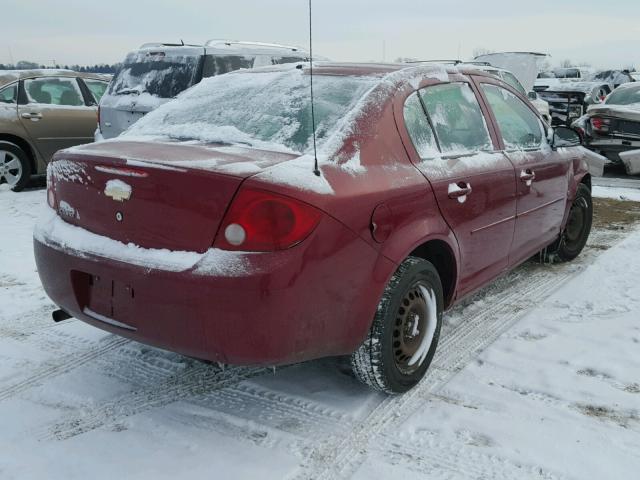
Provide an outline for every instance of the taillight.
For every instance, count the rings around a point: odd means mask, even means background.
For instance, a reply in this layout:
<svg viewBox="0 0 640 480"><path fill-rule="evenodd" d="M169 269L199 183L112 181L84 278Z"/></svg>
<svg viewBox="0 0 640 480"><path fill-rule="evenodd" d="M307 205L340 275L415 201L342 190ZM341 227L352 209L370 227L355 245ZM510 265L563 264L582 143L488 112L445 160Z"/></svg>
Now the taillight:
<svg viewBox="0 0 640 480"><path fill-rule="evenodd" d="M321 212L312 206L293 198L257 189L245 188L238 193L224 219L213 246L226 250L247 251L272 251L288 249L298 244L308 237L318 224L321 218Z"/></svg>
<svg viewBox="0 0 640 480"><path fill-rule="evenodd" d="M605 131L605 132L609 130L609 128L611 120L607 118L597 117L592 117L590 120L593 130L598 131Z"/></svg>

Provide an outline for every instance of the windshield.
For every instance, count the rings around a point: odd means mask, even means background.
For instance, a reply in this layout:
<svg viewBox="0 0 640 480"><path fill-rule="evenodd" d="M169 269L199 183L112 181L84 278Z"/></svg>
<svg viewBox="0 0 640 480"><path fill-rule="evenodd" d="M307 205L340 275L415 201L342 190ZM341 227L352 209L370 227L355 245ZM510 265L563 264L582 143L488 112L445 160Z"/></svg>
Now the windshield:
<svg viewBox="0 0 640 480"><path fill-rule="evenodd" d="M635 86L633 87L621 88L614 91L606 98L605 104L618 105L628 105L638 103L640 103L640 86Z"/></svg>
<svg viewBox="0 0 640 480"><path fill-rule="evenodd" d="M135 53L128 55L124 62L115 75L109 87L109 94L117 95L148 93L163 98L173 98L193 84L201 56L172 55L168 56L161 52L151 52L147 53Z"/></svg>
<svg viewBox="0 0 640 480"><path fill-rule="evenodd" d="M159 135L185 140L192 139L205 142L238 143L262 148L303 152L311 145L312 125L309 93L310 77L302 69L293 68L285 71L255 71L248 73L233 73L207 78L172 102L168 103L144 117L130 128L124 135ZM360 98L380 80L374 77L361 77L317 75L314 79L314 104L317 141L321 142L349 111L353 109Z"/></svg>

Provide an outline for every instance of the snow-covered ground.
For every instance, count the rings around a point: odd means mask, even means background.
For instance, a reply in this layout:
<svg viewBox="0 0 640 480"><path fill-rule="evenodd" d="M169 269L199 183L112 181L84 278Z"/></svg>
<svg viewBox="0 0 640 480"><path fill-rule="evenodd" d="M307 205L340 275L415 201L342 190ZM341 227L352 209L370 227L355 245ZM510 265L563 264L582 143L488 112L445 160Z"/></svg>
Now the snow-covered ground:
<svg viewBox="0 0 640 480"><path fill-rule="evenodd" d="M620 226L596 229L584 254L574 263L557 265L525 264L447 314L439 349L429 374L417 389L402 397L384 397L355 382L342 360L329 359L280 369L248 368L221 368L119 338L74 320L55 325L49 319L53 307L41 289L32 255L31 236L33 224L46 199L44 190L13 194L0 185L0 479L91 479L259 478L264 479L355 478L359 479L532 478L636 478L640 467L640 287L636 277L640 269L640 231ZM617 192L603 191L598 195L616 197Z"/></svg>

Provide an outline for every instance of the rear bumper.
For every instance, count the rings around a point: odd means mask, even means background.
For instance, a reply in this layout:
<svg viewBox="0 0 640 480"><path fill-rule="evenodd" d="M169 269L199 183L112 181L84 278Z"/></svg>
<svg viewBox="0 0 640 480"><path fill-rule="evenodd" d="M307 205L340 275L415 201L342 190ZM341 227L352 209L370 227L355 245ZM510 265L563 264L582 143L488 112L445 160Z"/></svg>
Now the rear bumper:
<svg viewBox="0 0 640 480"><path fill-rule="evenodd" d="M591 149L599 151L611 161L615 163L623 163L619 155L619 154L627 151L640 149L640 141L636 138L602 137L592 137L587 139L586 146Z"/></svg>
<svg viewBox="0 0 640 480"><path fill-rule="evenodd" d="M285 364L326 356L347 354L355 350L366 334L387 279L396 266L335 220L325 217L311 237L292 249L273 253L231 253L212 249L196 258L192 266L178 269L173 263L170 269L145 266L103 257L67 245L63 247L40 231L34 237L34 248L38 271L46 292L54 302L73 316L102 329L145 343L198 358L238 365L259 364L266 365Z"/></svg>

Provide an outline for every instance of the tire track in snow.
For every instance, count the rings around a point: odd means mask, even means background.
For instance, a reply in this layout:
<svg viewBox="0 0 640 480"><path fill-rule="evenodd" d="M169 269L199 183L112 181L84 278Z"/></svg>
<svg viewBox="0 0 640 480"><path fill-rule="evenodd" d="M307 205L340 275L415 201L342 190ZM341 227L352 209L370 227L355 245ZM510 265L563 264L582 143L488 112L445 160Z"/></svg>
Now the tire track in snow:
<svg viewBox="0 0 640 480"><path fill-rule="evenodd" d="M439 390L474 357L491 344L504 332L526 315L529 309L545 299L569 279L577 275L600 254L601 250L589 249L575 263L533 267L530 275L520 275L515 282L501 292L483 297L488 307L481 311L462 312L460 320L454 328L442 337L433 362L423 381L415 388L399 397L391 396L384 399L359 423L355 425L348 436L323 444L308 454L307 461L293 477L300 480L307 478L349 478L361 465L372 440L384 434L387 429L407 418L420 407L428 396ZM609 232L593 235L592 239L612 245L622 240L623 235Z"/></svg>
<svg viewBox="0 0 640 480"><path fill-rule="evenodd" d="M483 452L480 448L457 443L425 442L406 436L402 436L393 440L386 438L375 448L376 457L387 459L387 463L400 466L417 473L424 477L435 479L448 478L465 478L505 480L510 480L518 478L556 480L567 478L532 465L520 464L493 454Z"/></svg>
<svg viewBox="0 0 640 480"><path fill-rule="evenodd" d="M33 387L39 385L45 381L68 372L83 365L112 350L116 349L131 341L125 338L113 335L106 340L83 351L78 351L59 357L55 358L38 368L28 377L10 385L0 389L0 401L5 400Z"/></svg>
<svg viewBox="0 0 640 480"><path fill-rule="evenodd" d="M224 369L206 363L199 363L193 367L174 373L163 381L157 383L150 387L134 390L126 393L117 398L90 408L68 417L59 422L45 426L43 434L37 435L40 439L51 439L64 440L85 433L103 426L115 424L121 420L152 408L158 408L188 398L200 395L224 388L248 378L265 374L272 370L264 367L232 367Z"/></svg>

